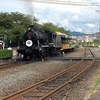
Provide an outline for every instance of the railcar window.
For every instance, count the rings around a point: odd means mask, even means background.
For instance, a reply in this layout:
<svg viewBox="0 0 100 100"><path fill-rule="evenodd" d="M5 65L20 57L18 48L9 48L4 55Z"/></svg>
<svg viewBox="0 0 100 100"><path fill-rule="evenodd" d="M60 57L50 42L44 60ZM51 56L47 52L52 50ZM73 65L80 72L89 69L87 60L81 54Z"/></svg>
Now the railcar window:
<svg viewBox="0 0 100 100"><path fill-rule="evenodd" d="M65 44L71 43L70 42L70 40L68 39L62 39L62 43Z"/></svg>

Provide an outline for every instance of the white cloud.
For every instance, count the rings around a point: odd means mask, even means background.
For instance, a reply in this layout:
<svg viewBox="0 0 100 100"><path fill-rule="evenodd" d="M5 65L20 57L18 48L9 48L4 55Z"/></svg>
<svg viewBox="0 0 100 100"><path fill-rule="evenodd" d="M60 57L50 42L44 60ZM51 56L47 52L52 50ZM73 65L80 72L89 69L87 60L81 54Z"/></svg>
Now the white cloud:
<svg viewBox="0 0 100 100"><path fill-rule="evenodd" d="M93 28L94 26L94 24L87 23L86 26L89 26L87 27Z"/></svg>
<svg viewBox="0 0 100 100"><path fill-rule="evenodd" d="M4 12L14 12L18 11L18 12L31 14L33 15L41 21L39 23L49 22L53 22L55 24L59 24L59 26L62 26L69 30L70 29L72 31L78 31L82 32L91 31L97 32L98 30L99 24L100 14L95 11L100 9L100 7L98 6L81 6L65 5L52 4L36 3L27 3L23 1L19 0L14 1L12 0L3 0L3 1L1 0L0 5L0 10ZM88 2L98 4L100 4L100 1L98 0L67 0L66 1L77 2ZM59 0L61 1L65 1L65 0Z"/></svg>
<svg viewBox="0 0 100 100"><path fill-rule="evenodd" d="M42 20L38 23L42 24L43 23L47 23L49 21L47 20Z"/></svg>
<svg viewBox="0 0 100 100"><path fill-rule="evenodd" d="M75 15L72 17L74 21L79 21L80 20L79 15Z"/></svg>
<svg viewBox="0 0 100 100"><path fill-rule="evenodd" d="M77 28L76 31L81 32L83 32L82 28Z"/></svg>

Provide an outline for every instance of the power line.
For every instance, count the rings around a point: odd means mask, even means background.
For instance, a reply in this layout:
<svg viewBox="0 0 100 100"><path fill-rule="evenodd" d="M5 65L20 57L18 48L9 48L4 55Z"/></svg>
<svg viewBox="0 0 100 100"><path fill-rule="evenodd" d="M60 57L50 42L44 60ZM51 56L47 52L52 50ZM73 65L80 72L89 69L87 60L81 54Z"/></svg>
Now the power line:
<svg viewBox="0 0 100 100"><path fill-rule="evenodd" d="M52 0L48 1L50 0L21 0L24 1L31 2L44 3L53 4L57 4L68 5L81 6L100 6L100 4L87 2L76 2L66 1Z"/></svg>

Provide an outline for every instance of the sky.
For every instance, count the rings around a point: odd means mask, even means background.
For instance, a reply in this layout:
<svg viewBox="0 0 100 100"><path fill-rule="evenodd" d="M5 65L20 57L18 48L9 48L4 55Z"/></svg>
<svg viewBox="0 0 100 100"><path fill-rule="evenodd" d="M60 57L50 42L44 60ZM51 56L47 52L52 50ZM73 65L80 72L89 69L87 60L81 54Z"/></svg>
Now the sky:
<svg viewBox="0 0 100 100"><path fill-rule="evenodd" d="M54 24L60 26L58 27L63 27L67 30L74 31L83 32L87 34L96 33L94 32L99 32L100 22L100 12L96 12L100 10L100 6L80 6L70 5L54 4L41 3L31 2L25 2L30 0L23 1L21 0L0 0L0 12L19 12L25 14L30 14L36 18L39 19L39 23L52 22ZM100 4L100 0L60 0L58 1L63 1L80 2L87 2L91 3ZM56 1L58 0L54 0Z"/></svg>

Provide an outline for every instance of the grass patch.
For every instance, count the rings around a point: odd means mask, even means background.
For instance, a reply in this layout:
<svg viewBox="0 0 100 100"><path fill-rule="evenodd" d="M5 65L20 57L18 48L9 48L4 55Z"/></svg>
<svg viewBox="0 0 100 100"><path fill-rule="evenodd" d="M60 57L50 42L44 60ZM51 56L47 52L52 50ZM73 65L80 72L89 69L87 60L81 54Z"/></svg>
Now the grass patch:
<svg viewBox="0 0 100 100"><path fill-rule="evenodd" d="M99 84L100 86L100 70L98 70L98 75L95 81L95 83L93 87L90 92L91 94L95 91L98 86Z"/></svg>

